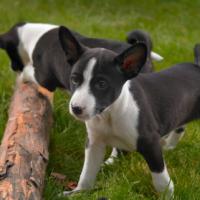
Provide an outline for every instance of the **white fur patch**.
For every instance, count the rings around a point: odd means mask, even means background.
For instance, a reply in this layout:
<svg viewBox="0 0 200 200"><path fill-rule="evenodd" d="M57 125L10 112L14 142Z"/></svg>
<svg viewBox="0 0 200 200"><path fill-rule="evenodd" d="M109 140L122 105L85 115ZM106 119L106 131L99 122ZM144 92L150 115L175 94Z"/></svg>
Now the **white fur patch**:
<svg viewBox="0 0 200 200"><path fill-rule="evenodd" d="M34 69L32 65L28 65L26 66L25 66L22 73L21 73L19 77L19 81L24 82L33 82L38 84L35 78L35 73Z"/></svg>
<svg viewBox="0 0 200 200"><path fill-rule="evenodd" d="M105 144L104 144L100 142L96 143L94 142L92 145L91 143L87 149L86 147L85 154L85 158L83 167L79 180L77 188L75 190L91 189L93 186L95 182L96 176L99 170L104 158L105 152Z"/></svg>
<svg viewBox="0 0 200 200"><path fill-rule="evenodd" d="M85 150L85 158L83 167L79 180L77 187L72 191L64 191L63 194L65 196L69 195L73 193L78 192L82 190L85 190L93 188L95 182L96 176L98 172L103 161L103 160L105 153L105 144L102 143L98 141L96 141L96 142L92 144L90 143L88 147Z"/></svg>
<svg viewBox="0 0 200 200"><path fill-rule="evenodd" d="M185 132L184 131L181 133L177 133L176 130L174 130L170 132L167 138L164 139L164 143L163 148L165 150L171 150L175 148L180 140L181 140L184 135Z"/></svg>
<svg viewBox="0 0 200 200"><path fill-rule="evenodd" d="M33 64L32 55L35 47L38 41L45 33L54 28L59 27L55 25L44 24L34 23L28 23L23 26L22 26L17 29L20 42L18 46L18 50L20 55L22 59L22 61L25 67L24 67L23 71L20 75L18 81L26 82L28 81L37 83L36 79L35 78L35 74Z"/></svg>
<svg viewBox="0 0 200 200"><path fill-rule="evenodd" d="M45 33L54 28L59 27L55 25L44 24L36 23L28 23L23 26L22 26L17 29L20 42L18 48L18 50L23 59L24 65L31 64L32 64L32 57L33 51L38 41ZM28 62L30 63L27 63Z"/></svg>
<svg viewBox="0 0 200 200"><path fill-rule="evenodd" d="M97 137L101 140L104 140L105 143L110 146L129 151L135 151L137 144L138 133L137 129L139 113L139 109L137 104L129 90L129 80L124 85L122 89L121 93L117 100L99 115L98 115L90 120L86 121L87 130L88 132L88 136L90 141L96 140Z"/></svg>
<svg viewBox="0 0 200 200"><path fill-rule="evenodd" d="M72 105L75 106L77 106L83 109L83 112L79 119L81 119L86 120L92 116L93 116L95 109L95 98L90 92L90 82L92 78L92 75L93 69L97 61L94 57L89 60L86 68L83 74L83 82L79 88L77 88L72 97L70 101L69 108L71 114L74 115L73 111L72 110Z"/></svg>
<svg viewBox="0 0 200 200"><path fill-rule="evenodd" d="M152 51L151 52L151 58L156 61L162 61L164 58L158 54Z"/></svg>
<svg viewBox="0 0 200 200"><path fill-rule="evenodd" d="M165 165L163 172L159 173L152 172L153 186L154 184L155 189L159 192L164 192L166 195L167 199L170 199L173 195L174 189L174 185L172 181L169 176L166 166Z"/></svg>

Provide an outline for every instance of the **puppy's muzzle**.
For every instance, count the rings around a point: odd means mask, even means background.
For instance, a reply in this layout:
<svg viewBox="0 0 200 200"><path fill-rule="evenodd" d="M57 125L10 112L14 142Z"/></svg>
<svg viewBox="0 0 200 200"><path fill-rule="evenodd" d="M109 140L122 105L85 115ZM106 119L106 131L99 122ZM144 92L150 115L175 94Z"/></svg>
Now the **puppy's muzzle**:
<svg viewBox="0 0 200 200"><path fill-rule="evenodd" d="M72 107L72 112L76 115L78 116L82 114L84 109L85 108L83 108L79 106L73 106L72 104L71 109Z"/></svg>

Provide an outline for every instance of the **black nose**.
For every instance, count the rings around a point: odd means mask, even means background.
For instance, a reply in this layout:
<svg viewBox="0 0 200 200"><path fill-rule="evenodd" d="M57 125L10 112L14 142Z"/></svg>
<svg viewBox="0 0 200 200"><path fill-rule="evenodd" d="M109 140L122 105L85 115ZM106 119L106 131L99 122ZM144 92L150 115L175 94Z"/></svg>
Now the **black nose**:
<svg viewBox="0 0 200 200"><path fill-rule="evenodd" d="M83 110L81 107L77 106L72 106L72 109L73 113L77 115L81 115L82 114L82 110Z"/></svg>

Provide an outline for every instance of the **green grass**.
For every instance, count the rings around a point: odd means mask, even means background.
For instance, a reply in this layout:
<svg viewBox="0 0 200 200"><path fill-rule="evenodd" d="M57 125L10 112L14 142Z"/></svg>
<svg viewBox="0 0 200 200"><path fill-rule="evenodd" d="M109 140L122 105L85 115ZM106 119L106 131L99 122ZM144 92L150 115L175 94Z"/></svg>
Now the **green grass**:
<svg viewBox="0 0 200 200"><path fill-rule="evenodd" d="M133 29L139 28L150 32L154 43L154 50L164 56L165 60L161 63L155 63L156 69L160 70L178 62L193 61L193 47L196 42L200 42L200 0L179 0L175 1L169 0L151 0L147 1L143 0L138 1L122 0L59 0L55 1L51 0L38 0L33 1L29 0L19 0L15 1L7 0L0 0L0 32L6 31L15 23L19 21L25 21L61 24L65 25L81 33L95 37L100 37L124 40L126 33ZM50 147L50 158L46 178L46 185L43 197L47 200L54 200L59 199L56 195L62 190L62 186L55 182L49 175L52 172L58 172L66 175L68 180L77 181L81 171L84 157L84 144L86 133L84 125L79 122L74 120L68 113L68 103L69 97L62 91L57 91L55 96L54 109L54 126L51 134ZM95 200L99 197L104 196L112 200L144 200L163 199L155 191L152 185L150 174L146 164L142 157L136 153L132 153L120 159L117 163L112 166L102 168L98 176L96 184L96 190L75 195L64 199L77 200ZM175 150L165 153L165 159L171 176L175 184L175 200L200 200L200 126L197 121L188 125L186 134ZM9 66L9 62L8 58L4 52L0 50L0 132L3 133L7 118L7 112L15 81L15 76Z"/></svg>

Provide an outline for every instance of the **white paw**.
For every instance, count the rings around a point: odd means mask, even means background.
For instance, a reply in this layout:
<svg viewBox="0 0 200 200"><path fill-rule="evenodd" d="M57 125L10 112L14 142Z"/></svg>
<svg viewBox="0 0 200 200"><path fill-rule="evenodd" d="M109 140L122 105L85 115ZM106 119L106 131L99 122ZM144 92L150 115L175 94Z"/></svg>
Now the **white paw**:
<svg viewBox="0 0 200 200"><path fill-rule="evenodd" d="M103 163L106 165L111 165L115 162L116 158L114 157L110 157Z"/></svg>
<svg viewBox="0 0 200 200"><path fill-rule="evenodd" d="M164 196L165 198L163 199L168 200L172 200L174 196L174 185L172 181L171 180L168 186L165 190L164 192Z"/></svg>
<svg viewBox="0 0 200 200"><path fill-rule="evenodd" d="M166 200L174 198L173 197L174 189L174 185L172 180L170 179L166 166L163 171L159 173L153 172L152 174L152 178L153 184L157 192L164 194L164 196Z"/></svg>
<svg viewBox="0 0 200 200"><path fill-rule="evenodd" d="M76 189L69 191L65 191L61 193L58 195L59 197L72 195L73 194L80 192L80 190Z"/></svg>

